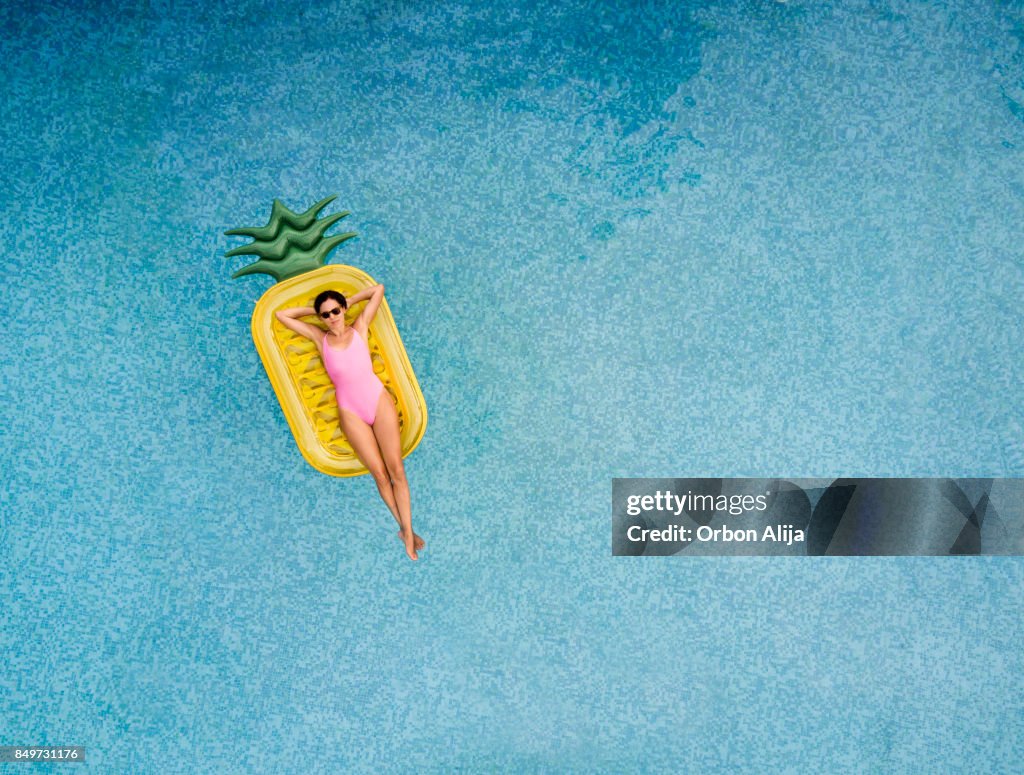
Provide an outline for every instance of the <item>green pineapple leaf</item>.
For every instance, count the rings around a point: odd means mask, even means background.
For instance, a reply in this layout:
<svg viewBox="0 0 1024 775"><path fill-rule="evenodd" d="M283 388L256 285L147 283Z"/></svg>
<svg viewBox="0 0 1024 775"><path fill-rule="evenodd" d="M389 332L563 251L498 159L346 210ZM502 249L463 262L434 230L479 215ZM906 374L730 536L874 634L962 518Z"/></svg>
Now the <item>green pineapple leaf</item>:
<svg viewBox="0 0 1024 775"><path fill-rule="evenodd" d="M236 228L223 233L227 235L239 235L251 237L253 242L227 251L224 256L247 255L259 256L259 260L236 271L231 278L260 273L271 275L278 282L324 266L328 254L341 243L355 236L356 231L324 237L324 232L335 223L349 215L349 211L334 214L318 220L317 216L326 205L335 199L335 195L323 199L301 214L295 213L277 199L274 200L270 218L265 226Z"/></svg>

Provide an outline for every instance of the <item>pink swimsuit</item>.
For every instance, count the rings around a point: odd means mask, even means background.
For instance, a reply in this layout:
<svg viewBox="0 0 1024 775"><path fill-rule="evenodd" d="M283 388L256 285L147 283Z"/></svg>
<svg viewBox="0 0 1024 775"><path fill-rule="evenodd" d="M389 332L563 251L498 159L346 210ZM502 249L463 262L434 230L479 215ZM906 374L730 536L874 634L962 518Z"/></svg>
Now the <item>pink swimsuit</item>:
<svg viewBox="0 0 1024 775"><path fill-rule="evenodd" d="M372 425L375 419L379 397L384 388L383 384L373 370L368 346L359 331L353 328L353 335L347 348L335 348L330 344L326 335L322 341L323 354L322 358L327 372L335 386L336 398L339 409L346 409L355 413L368 424Z"/></svg>

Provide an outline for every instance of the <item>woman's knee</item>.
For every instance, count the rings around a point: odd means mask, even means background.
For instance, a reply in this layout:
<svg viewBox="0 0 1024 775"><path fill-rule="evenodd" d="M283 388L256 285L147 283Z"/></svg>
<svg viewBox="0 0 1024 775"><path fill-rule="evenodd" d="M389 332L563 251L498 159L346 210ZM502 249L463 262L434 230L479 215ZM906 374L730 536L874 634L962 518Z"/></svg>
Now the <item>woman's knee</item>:
<svg viewBox="0 0 1024 775"><path fill-rule="evenodd" d="M393 483L405 483L406 477L403 461L399 460L388 465L388 472Z"/></svg>
<svg viewBox="0 0 1024 775"><path fill-rule="evenodd" d="M379 487L390 484L390 478L389 473L385 466L381 465L380 467L375 466L370 469L370 473Z"/></svg>

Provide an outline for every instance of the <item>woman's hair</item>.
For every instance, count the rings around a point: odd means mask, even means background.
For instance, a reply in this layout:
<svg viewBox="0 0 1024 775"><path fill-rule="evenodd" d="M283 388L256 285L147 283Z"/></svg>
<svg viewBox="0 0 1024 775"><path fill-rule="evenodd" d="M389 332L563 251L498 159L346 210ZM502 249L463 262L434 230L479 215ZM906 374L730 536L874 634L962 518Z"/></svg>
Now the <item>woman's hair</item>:
<svg viewBox="0 0 1024 775"><path fill-rule="evenodd" d="M315 313L320 314L320 307L327 299L333 299L339 302L342 307L347 310L348 305L346 299L340 292L333 290L326 290L318 294L313 303Z"/></svg>

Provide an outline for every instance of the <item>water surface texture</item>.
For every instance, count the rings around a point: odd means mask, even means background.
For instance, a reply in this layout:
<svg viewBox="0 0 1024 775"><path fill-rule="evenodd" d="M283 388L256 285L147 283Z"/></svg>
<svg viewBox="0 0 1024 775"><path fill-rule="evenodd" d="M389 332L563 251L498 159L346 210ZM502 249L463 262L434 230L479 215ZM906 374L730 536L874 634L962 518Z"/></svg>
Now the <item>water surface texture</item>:
<svg viewBox="0 0 1024 775"><path fill-rule="evenodd" d="M9 3L0 8L4 250L0 530L1 744L83 744L89 772L1016 772L1024 767L1021 558L611 558L612 477L1024 476L1024 258L1024 4L1017 2L494 2L282 2L270 3ZM300 456L250 337L249 318L270 277L229 278L247 259L222 254L245 241L222 232L265 222L275 196L299 211L331 193L357 236L331 255L381 281L431 413L425 439L407 460L415 527L428 541L419 563L409 563L370 478L336 479L317 473Z"/></svg>

